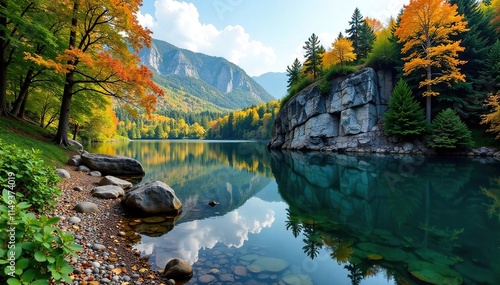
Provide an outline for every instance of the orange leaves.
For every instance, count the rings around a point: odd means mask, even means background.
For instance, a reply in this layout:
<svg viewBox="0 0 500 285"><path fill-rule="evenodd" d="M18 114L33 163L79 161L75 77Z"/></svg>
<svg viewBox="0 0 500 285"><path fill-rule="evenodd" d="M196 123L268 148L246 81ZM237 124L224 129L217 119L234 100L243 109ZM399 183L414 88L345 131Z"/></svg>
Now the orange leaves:
<svg viewBox="0 0 500 285"><path fill-rule="evenodd" d="M490 95L486 101L486 102L485 106L490 107L492 108L492 112L488 114L482 116L482 119L481 124L489 124L490 128L489 127L488 132L498 133L497 134L496 138L500 140L500 93L499 93L495 95Z"/></svg>
<svg viewBox="0 0 500 285"><path fill-rule="evenodd" d="M457 81L465 81L465 77L460 72L458 66L466 62L458 60L458 53L463 51L464 47L460 46L460 41L454 41L449 37L468 30L463 16L458 14L456 5L450 5L446 0L410 0L410 3L404 7L404 11L400 18L400 23L394 34L399 38L399 42L404 44L402 51L405 54L410 54L405 57L404 74L407 75L418 69L425 69L427 73L427 78L419 84L422 86L428 86L425 96L438 95L431 91L430 87L442 82ZM439 70L440 75L435 78L431 78L433 66Z"/></svg>

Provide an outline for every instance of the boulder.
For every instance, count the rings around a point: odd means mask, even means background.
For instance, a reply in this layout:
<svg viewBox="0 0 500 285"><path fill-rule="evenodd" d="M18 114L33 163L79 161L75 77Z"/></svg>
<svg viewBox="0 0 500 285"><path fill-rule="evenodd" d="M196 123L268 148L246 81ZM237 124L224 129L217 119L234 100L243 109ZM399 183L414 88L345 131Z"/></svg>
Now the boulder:
<svg viewBox="0 0 500 285"><path fill-rule="evenodd" d="M70 139L68 139L68 143L72 146L77 148L80 153L82 153L84 150L83 146L80 142Z"/></svg>
<svg viewBox="0 0 500 285"><path fill-rule="evenodd" d="M96 204L89 202L81 202L74 207L74 210L81 213L87 213L96 212L98 211L98 207Z"/></svg>
<svg viewBox="0 0 500 285"><path fill-rule="evenodd" d="M102 186L107 185L112 185L120 187L124 189L132 188L132 183L128 181L112 176L108 175L109 176L105 176L97 183Z"/></svg>
<svg viewBox="0 0 500 285"><path fill-rule="evenodd" d="M100 177L102 176L101 172L97 171L91 171L89 174L90 176L95 177Z"/></svg>
<svg viewBox="0 0 500 285"><path fill-rule="evenodd" d="M123 196L125 193L123 189L121 187L113 185L104 185L106 186L102 186L94 187L92 190L92 194L94 197L108 199L116 199L119 197Z"/></svg>
<svg viewBox="0 0 500 285"><path fill-rule="evenodd" d="M136 186L129 191L124 197L123 202L125 208L131 212L143 215L151 215L163 213L179 213L182 208L182 204L175 194L174 190L166 184L160 181L150 182Z"/></svg>
<svg viewBox="0 0 500 285"><path fill-rule="evenodd" d="M101 154L87 153L83 153L82 156L82 162L88 167L94 170L100 171L102 173L107 175L130 176L143 176L145 173L144 169L140 162L134 159L128 157L120 156L114 156Z"/></svg>
<svg viewBox="0 0 500 285"><path fill-rule="evenodd" d="M76 169L77 171L88 172L86 173L91 172L91 168L90 170L87 166L83 165L79 165Z"/></svg>
<svg viewBox="0 0 500 285"><path fill-rule="evenodd" d="M72 156L67 162L67 165L74 166L76 167L81 165L82 162L81 157L80 155L76 155Z"/></svg>
<svg viewBox="0 0 500 285"><path fill-rule="evenodd" d="M190 263L182 259L176 258L174 258L167 262L166 267L165 265L163 276L167 278L167 279L182 280L187 280L191 278L193 274L193 269Z"/></svg>
<svg viewBox="0 0 500 285"><path fill-rule="evenodd" d="M68 171L64 169L56 169L57 173L57 175L61 178L65 179L69 179L70 177L70 175Z"/></svg>

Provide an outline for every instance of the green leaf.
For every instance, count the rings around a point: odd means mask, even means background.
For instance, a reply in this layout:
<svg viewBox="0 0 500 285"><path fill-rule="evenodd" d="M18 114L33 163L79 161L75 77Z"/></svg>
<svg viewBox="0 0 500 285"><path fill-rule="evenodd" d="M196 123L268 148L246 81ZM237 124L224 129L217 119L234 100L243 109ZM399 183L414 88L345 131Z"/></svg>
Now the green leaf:
<svg viewBox="0 0 500 285"><path fill-rule="evenodd" d="M50 263L54 263L55 262L55 258L51 256L47 256L47 261Z"/></svg>
<svg viewBox="0 0 500 285"><path fill-rule="evenodd" d="M48 225L56 224L58 221L59 223L60 217L53 217L49 219L46 223Z"/></svg>
<svg viewBox="0 0 500 285"><path fill-rule="evenodd" d="M7 280L7 284L10 285L22 285L22 284L18 279L14 278L10 278Z"/></svg>
<svg viewBox="0 0 500 285"><path fill-rule="evenodd" d="M29 285L49 285L49 281L47 280L37 280L33 282Z"/></svg>
<svg viewBox="0 0 500 285"><path fill-rule="evenodd" d="M80 245L76 244L69 244L65 245L65 247L66 248L72 251L79 251L83 249L84 248Z"/></svg>
<svg viewBox="0 0 500 285"><path fill-rule="evenodd" d="M35 277L37 273L38 272L34 269L29 269L22 274L21 278L23 282L32 282Z"/></svg>
<svg viewBox="0 0 500 285"><path fill-rule="evenodd" d="M34 256L36 261L41 262L42 262L46 261L46 257L42 252L38 251L36 252L35 252Z"/></svg>
<svg viewBox="0 0 500 285"><path fill-rule="evenodd" d="M26 258L24 258L20 259L16 264L16 267L22 269L24 269L28 267L30 263L30 260Z"/></svg>

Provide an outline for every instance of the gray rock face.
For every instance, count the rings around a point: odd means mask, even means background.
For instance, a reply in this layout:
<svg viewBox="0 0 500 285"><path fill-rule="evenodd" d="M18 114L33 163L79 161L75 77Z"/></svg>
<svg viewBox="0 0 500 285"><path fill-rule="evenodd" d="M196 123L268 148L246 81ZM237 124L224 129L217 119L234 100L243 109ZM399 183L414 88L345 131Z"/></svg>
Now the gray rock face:
<svg viewBox="0 0 500 285"><path fill-rule="evenodd" d="M101 154L84 153L82 156L82 162L88 167L94 170L100 171L101 173L111 175L136 176L143 176L145 173L144 169L139 161L128 157L120 156L114 156Z"/></svg>
<svg viewBox="0 0 500 285"><path fill-rule="evenodd" d="M112 176L109 175L104 177L97 183L102 186L107 185L112 185L120 187L123 189L125 189L132 188L133 184L131 182Z"/></svg>
<svg viewBox="0 0 500 285"><path fill-rule="evenodd" d="M366 68L344 78L331 80L331 91L327 94L322 94L318 83L309 86L288 101L277 116L274 125L274 136L269 144L271 148L319 150L324 148L337 149L355 148L364 145L376 143L377 139L373 140L372 135L366 135L378 130L377 123L383 119L383 113L386 109L392 88L392 75L382 72L376 73L372 68ZM384 80L381 84L378 80Z"/></svg>
<svg viewBox="0 0 500 285"><path fill-rule="evenodd" d="M163 213L179 213L182 208L182 204L175 194L174 190L166 184L160 181L156 181L152 182L149 182L142 185L135 186L124 196L123 203L125 208L131 212L141 215L149 215Z"/></svg>
<svg viewBox="0 0 500 285"><path fill-rule="evenodd" d="M168 279L181 280L185 280L190 278L193 274L193 269L189 262L186 261L182 259L176 258L169 260L165 267L163 275L165 277Z"/></svg>
<svg viewBox="0 0 500 285"><path fill-rule="evenodd" d="M92 190L92 194L94 197L106 199L116 199L126 194L125 193L124 191L121 187L113 185L104 185L106 186L102 186L94 187Z"/></svg>
<svg viewBox="0 0 500 285"><path fill-rule="evenodd" d="M96 204L89 202L84 202L77 204L74 208L74 210L81 213L85 213L96 212L98 211L98 207Z"/></svg>

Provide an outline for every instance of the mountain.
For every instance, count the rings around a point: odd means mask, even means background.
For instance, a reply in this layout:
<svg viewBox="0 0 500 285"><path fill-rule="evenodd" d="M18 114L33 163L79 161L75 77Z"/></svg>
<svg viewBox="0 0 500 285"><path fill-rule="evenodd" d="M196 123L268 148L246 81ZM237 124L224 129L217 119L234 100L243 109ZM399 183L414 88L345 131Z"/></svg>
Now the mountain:
<svg viewBox="0 0 500 285"><path fill-rule="evenodd" d="M266 90L245 73L243 69L223 58L210 56L180 48L161 40L153 39L151 46L140 51L139 56L144 64L154 72L154 81L166 89L166 106L159 107L188 112L200 110L236 110L269 101L274 99Z"/></svg>
<svg viewBox="0 0 500 285"><path fill-rule="evenodd" d="M269 72L256 77L251 77L274 97L278 99L283 98L287 93L287 82L288 78L285 72Z"/></svg>

